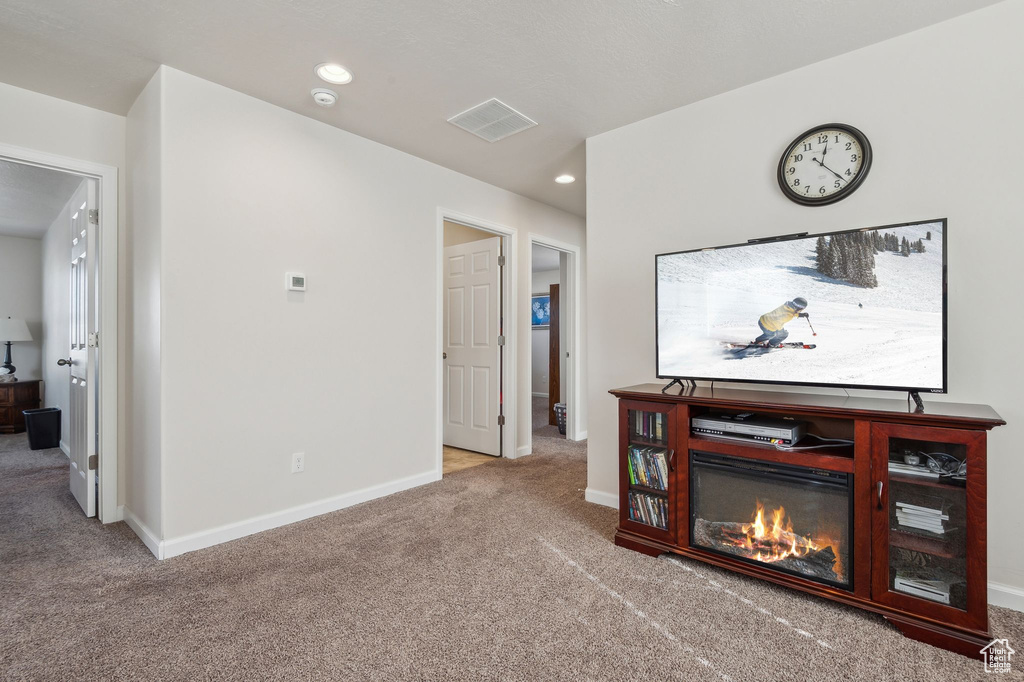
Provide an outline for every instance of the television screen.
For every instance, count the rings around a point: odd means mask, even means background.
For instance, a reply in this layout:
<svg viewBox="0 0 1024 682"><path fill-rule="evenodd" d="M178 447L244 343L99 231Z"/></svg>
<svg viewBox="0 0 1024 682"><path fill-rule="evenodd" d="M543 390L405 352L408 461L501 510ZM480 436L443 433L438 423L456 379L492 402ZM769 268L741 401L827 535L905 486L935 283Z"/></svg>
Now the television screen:
<svg viewBox="0 0 1024 682"><path fill-rule="evenodd" d="M657 367L658 377L942 392L946 391L945 326L945 219L806 236L657 255L656 260Z"/></svg>

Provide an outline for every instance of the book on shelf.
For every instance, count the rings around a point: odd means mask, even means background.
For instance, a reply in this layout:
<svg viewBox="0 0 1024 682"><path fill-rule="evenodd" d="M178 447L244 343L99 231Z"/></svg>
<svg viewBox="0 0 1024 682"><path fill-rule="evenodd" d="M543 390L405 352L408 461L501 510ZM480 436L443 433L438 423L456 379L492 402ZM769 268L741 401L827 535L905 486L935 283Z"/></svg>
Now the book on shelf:
<svg viewBox="0 0 1024 682"><path fill-rule="evenodd" d="M914 513L932 516L936 516L944 520L948 520L949 516L946 510L947 505L941 500L935 500L939 507L930 507L912 504L900 501L896 501L896 506L899 511L910 514Z"/></svg>
<svg viewBox="0 0 1024 682"><path fill-rule="evenodd" d="M922 530L941 535L947 532L946 523L949 519L948 506L943 500L936 498L931 498L933 506L918 505L899 501L895 502L897 520L900 525L918 530Z"/></svg>
<svg viewBox="0 0 1024 682"><path fill-rule="evenodd" d="M908 519L898 515L897 520L899 525L906 528L926 531L938 535L945 535L946 529L941 523L935 524L920 521L913 519Z"/></svg>
<svg viewBox="0 0 1024 682"><path fill-rule="evenodd" d="M627 461L630 483L634 485L640 485L659 490L667 490L668 470L665 448L633 445L629 447Z"/></svg>
<svg viewBox="0 0 1024 682"><path fill-rule="evenodd" d="M942 580L929 580L907 576L897 572L894 582L895 590L945 604L950 604L950 582Z"/></svg>
<svg viewBox="0 0 1024 682"><path fill-rule="evenodd" d="M632 520L663 529L668 529L668 501L666 497L639 492L631 491L629 495L629 515Z"/></svg>
<svg viewBox="0 0 1024 682"><path fill-rule="evenodd" d="M659 441L664 441L666 432L666 415L663 413L653 412L635 411L633 421L633 430L636 435L646 440Z"/></svg>

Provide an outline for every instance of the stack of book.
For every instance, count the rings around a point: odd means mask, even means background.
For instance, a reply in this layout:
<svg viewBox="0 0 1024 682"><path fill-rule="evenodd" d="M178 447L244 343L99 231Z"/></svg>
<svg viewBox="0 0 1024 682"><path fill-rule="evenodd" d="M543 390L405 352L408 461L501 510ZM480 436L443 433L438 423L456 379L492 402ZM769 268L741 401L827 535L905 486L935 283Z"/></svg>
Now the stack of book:
<svg viewBox="0 0 1024 682"><path fill-rule="evenodd" d="M924 478L938 479L940 476L939 472L930 470L927 466L917 465L912 465L901 462L890 460L888 466L889 472L912 476L916 476Z"/></svg>
<svg viewBox="0 0 1024 682"><path fill-rule="evenodd" d="M630 446L627 459L630 481L634 485L639 485L660 490L667 490L668 472L666 457L666 452L663 448L638 446Z"/></svg>
<svg viewBox="0 0 1024 682"><path fill-rule="evenodd" d="M950 604L950 582L942 580L931 580L906 576L897 571L893 587L898 591L946 604Z"/></svg>
<svg viewBox="0 0 1024 682"><path fill-rule="evenodd" d="M632 426L634 433L638 436L647 440L660 441L664 441L666 432L666 415L663 413L636 411L633 414L633 422Z"/></svg>
<svg viewBox="0 0 1024 682"><path fill-rule="evenodd" d="M916 505L896 501L896 512L897 520L901 526L929 532L940 536L946 532L946 523L949 519L949 515L943 509Z"/></svg>
<svg viewBox="0 0 1024 682"><path fill-rule="evenodd" d="M629 495L629 512L631 520L665 529L668 525L668 502L667 497L631 491Z"/></svg>

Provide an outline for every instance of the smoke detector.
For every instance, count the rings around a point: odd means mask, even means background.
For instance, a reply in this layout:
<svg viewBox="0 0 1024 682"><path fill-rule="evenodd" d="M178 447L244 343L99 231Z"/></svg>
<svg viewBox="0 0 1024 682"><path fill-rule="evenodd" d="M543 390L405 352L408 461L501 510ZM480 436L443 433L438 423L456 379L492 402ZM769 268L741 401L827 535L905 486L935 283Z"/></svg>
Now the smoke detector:
<svg viewBox="0 0 1024 682"><path fill-rule="evenodd" d="M449 119L448 122L489 142L495 142L539 124L494 97Z"/></svg>
<svg viewBox="0 0 1024 682"><path fill-rule="evenodd" d="M333 106L337 102L338 96L334 91L324 88L316 88L311 91L312 96L316 104L322 107L328 108Z"/></svg>

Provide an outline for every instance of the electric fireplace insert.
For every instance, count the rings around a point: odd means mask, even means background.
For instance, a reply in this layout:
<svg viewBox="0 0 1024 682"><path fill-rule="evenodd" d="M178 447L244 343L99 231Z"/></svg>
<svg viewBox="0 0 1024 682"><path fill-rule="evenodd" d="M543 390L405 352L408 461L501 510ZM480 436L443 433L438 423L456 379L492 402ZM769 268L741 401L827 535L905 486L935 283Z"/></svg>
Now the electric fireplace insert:
<svg viewBox="0 0 1024 682"><path fill-rule="evenodd" d="M851 530L853 507L852 474L771 462L690 451L690 543L693 547L714 552L829 585L852 590L852 555Z"/></svg>

